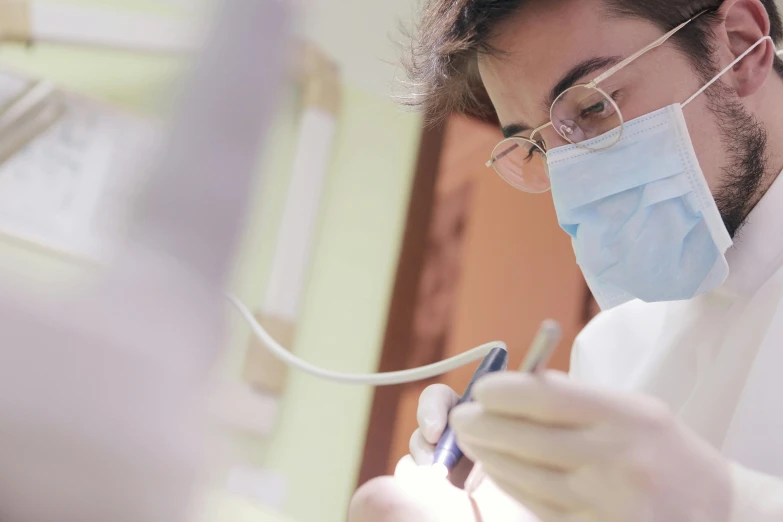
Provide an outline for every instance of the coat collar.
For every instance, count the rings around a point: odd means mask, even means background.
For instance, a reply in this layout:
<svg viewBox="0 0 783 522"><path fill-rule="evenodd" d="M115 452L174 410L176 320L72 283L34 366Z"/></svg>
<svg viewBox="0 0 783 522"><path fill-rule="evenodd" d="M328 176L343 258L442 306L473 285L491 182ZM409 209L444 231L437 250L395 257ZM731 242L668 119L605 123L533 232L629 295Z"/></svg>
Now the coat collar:
<svg viewBox="0 0 783 522"><path fill-rule="evenodd" d="M750 213L745 224L734 238L734 244L726 253L730 273L721 290L744 297L749 297L755 294L762 285L766 281L783 265L783 172L777 178L762 199Z"/></svg>

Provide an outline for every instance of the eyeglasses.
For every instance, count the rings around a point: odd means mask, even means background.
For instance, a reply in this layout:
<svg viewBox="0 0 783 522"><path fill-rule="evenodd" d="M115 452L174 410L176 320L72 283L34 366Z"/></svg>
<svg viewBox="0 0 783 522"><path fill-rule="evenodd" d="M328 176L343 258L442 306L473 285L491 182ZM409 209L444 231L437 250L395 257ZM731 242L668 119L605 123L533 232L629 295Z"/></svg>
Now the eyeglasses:
<svg viewBox="0 0 783 522"><path fill-rule="evenodd" d="M516 188L529 193L542 193L551 189L546 158L546 148L541 137L541 132L549 127L553 127L557 134L570 143L587 150L601 150L614 146L622 136L624 120L617 102L598 85L649 51L659 47L685 26L706 12L702 11L673 29L649 45L618 63L588 83L575 85L561 92L550 106L550 121L534 129L528 137L514 136L501 141L494 149L486 167L493 167L502 178ZM606 139L587 141L619 128L618 132L608 135Z"/></svg>

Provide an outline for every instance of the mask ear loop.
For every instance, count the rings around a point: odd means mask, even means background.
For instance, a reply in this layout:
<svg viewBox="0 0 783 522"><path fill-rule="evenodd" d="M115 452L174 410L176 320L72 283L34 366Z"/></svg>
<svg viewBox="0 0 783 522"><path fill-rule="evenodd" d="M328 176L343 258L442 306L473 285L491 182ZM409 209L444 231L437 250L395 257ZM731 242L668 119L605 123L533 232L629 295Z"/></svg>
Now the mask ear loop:
<svg viewBox="0 0 783 522"><path fill-rule="evenodd" d="M717 75L682 104L683 108L689 104L694 99L722 77L727 72L756 48L767 40L774 43L772 40L771 36L765 36L754 44L727 66ZM778 54L783 53L782 51L776 53Z"/></svg>

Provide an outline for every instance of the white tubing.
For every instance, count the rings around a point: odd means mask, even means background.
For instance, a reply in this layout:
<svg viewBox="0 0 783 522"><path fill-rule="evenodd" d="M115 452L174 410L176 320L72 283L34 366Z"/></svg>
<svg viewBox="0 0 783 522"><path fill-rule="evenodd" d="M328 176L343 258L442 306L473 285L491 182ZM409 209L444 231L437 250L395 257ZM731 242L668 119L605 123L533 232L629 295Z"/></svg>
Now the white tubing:
<svg viewBox="0 0 783 522"><path fill-rule="evenodd" d="M344 373L323 369L309 363L295 356L288 350L276 342L258 322L251 311L237 298L232 295L227 295L228 300L234 305L250 326L254 334L273 355L289 366L323 379L349 384L379 386L393 385L425 380L448 372L475 361L482 359L493 349L498 347L506 349L505 343L497 341L486 344L445 360L425 366L407 370L393 372L370 374L354 374Z"/></svg>

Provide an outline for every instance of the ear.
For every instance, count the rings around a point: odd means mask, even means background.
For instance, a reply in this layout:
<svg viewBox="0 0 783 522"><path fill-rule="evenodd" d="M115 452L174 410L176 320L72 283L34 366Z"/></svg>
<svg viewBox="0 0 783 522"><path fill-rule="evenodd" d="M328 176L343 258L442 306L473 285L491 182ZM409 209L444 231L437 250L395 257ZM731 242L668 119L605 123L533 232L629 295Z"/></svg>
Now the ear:
<svg viewBox="0 0 783 522"><path fill-rule="evenodd" d="M748 50L754 44L770 33L770 22L766 9L760 0L725 0L718 11L723 21L719 29L718 37L720 68L724 67ZM768 78L772 69L775 56L775 46L771 41L761 44L732 68L724 77L723 81L734 89L739 97L751 96L759 90Z"/></svg>

